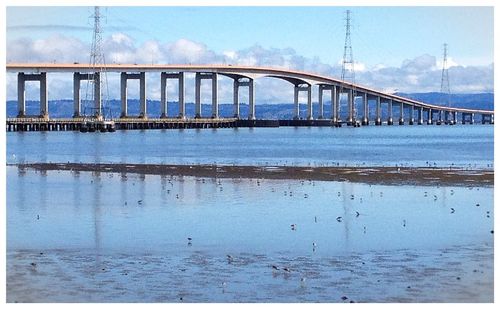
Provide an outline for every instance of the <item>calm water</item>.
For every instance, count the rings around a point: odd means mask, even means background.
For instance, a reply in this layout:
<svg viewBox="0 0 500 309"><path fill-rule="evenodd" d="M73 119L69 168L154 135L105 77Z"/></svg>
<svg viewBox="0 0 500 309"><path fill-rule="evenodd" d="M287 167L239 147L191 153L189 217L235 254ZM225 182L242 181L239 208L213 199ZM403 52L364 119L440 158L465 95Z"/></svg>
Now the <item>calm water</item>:
<svg viewBox="0 0 500 309"><path fill-rule="evenodd" d="M340 302L344 294L357 301L492 301L493 227L493 188L385 186L352 183L241 179L210 179L130 175L107 173L37 172L8 167L7 172L7 276L9 301L262 301L317 301ZM276 265L281 269L275 272L270 265ZM444 290L439 294L431 294L437 289ZM229 263L227 255L234 259Z"/></svg>
<svg viewBox="0 0 500 309"><path fill-rule="evenodd" d="M159 176L111 173L39 172L8 166L7 174L7 302L350 302L493 302L493 187L386 186L357 183L289 180L223 179ZM201 163L256 165L384 165L490 167L493 163L493 126L407 126L352 128L262 128L249 129L120 131L115 133L39 132L7 132L7 163L38 162L106 162L190 164Z"/></svg>
<svg viewBox="0 0 500 309"><path fill-rule="evenodd" d="M439 166L447 166L451 165L485 167L493 163L493 125L460 125L456 126L407 126L348 128L295 128L291 127L273 128L252 128L201 130L163 130L121 131L103 134L84 134L77 132L7 132L7 162L109 162L186 164L201 163L252 165L334 165L338 164L375 166L400 164L415 166L425 166L429 164Z"/></svg>

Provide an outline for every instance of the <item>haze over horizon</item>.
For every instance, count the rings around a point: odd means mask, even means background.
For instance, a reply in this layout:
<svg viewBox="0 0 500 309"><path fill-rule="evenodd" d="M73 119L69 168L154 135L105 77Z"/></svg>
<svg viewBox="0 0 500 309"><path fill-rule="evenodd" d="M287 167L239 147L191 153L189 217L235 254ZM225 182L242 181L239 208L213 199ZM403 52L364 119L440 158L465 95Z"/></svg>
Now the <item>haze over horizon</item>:
<svg viewBox="0 0 500 309"><path fill-rule="evenodd" d="M357 83L388 92L440 92L443 42L449 45L449 74L452 93L470 93L493 92L493 7L485 7L268 7L103 7L103 47L107 63L227 64L240 65L272 66L316 73L336 77L340 76L345 34L344 23L344 10L351 9L353 18L352 41ZM92 21L93 7L7 7L7 62L27 62L88 63L92 36ZM286 82L270 78L256 79L256 101L269 103L292 101L294 89ZM70 74L50 73L49 78L49 99L72 98L72 79ZM160 97L159 74L148 74L148 98L156 100ZM219 89L221 101L230 101L232 90L229 79L221 77ZM7 100L17 98L16 74L7 73ZM108 77L110 98L119 98L119 75L110 73ZM186 82L186 101L191 101L194 96L194 75L188 74ZM37 99L38 85L34 84L27 87L27 99ZM129 98L138 98L138 86L131 80L129 90ZM209 85L204 83L203 100L208 101ZM176 86L170 83L168 96L176 96Z"/></svg>

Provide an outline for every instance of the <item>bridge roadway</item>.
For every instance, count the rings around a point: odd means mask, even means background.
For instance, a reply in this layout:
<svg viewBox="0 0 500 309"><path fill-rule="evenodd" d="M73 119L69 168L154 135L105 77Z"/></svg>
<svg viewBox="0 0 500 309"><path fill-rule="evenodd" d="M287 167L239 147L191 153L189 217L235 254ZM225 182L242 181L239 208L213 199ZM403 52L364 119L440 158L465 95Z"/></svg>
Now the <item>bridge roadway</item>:
<svg viewBox="0 0 500 309"><path fill-rule="evenodd" d="M238 120L240 125L267 125L273 122L255 121L255 94L254 79L265 77L282 79L292 84L294 88L294 119L279 122L280 125L368 125L371 121L380 126L383 122L393 125L393 114L394 106L399 107L399 124L424 124L424 117L427 124L457 124L459 112L462 117L462 123L473 123L475 114L481 115L481 123L493 123L494 112L489 110L459 108L434 105L386 93L357 84L347 83L337 79L310 73L277 68L224 65L182 65L106 64L103 71L121 73L121 117L115 120L119 127L128 128L126 124L137 123L136 127L142 126L146 123L160 123L194 124L198 125L202 122L212 127L216 123L225 124ZM74 113L74 120L64 123L73 123L82 117L81 109L80 86L82 80L101 80L101 73L87 64L21 63L10 63L6 65L7 72L18 72L18 116L7 121L8 125L22 123L22 118L29 118L31 123L48 121L49 117L47 83L47 73L58 72L73 73ZM161 98L161 114L157 120L147 119L146 73L160 72ZM233 79L233 118L219 118L218 98L218 74ZM35 117L26 115L25 100L25 81L38 81L40 85L40 114ZM140 86L140 114L135 116L128 114L127 89L128 79L138 79ZM195 74L195 112L194 119L188 118L185 112L185 73ZM167 116L167 82L172 79L178 80L178 93L179 115ZM209 117L201 114L201 81L208 78L211 82L212 111ZM239 91L240 87L247 87L249 102L248 122L243 121L240 112ZM94 82L94 109L97 117L102 117L101 82ZM305 119L300 119L299 92L307 92L307 115ZM329 93L331 101L331 119L325 120L323 102L325 91ZM316 119L313 118L312 86L317 86L319 108ZM347 94L347 119L340 119L340 97ZM357 119L355 97L362 97L361 119ZM374 119L370 119L370 101L374 102L375 114ZM382 120L382 105L386 106L387 121ZM414 118L417 110L417 119Z"/></svg>

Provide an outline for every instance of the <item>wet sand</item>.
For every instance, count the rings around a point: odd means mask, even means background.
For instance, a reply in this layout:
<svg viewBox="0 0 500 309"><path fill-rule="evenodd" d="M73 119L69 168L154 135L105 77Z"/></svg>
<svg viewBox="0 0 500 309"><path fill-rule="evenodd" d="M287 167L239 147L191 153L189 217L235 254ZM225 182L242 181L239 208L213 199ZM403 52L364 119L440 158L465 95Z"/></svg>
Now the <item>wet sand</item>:
<svg viewBox="0 0 500 309"><path fill-rule="evenodd" d="M302 167L280 166L239 166L217 165L162 165L158 164L86 163L28 163L26 164L8 164L8 166L16 166L21 169L27 168L43 171L55 170L97 172L134 173L148 175L188 176L218 178L246 178L269 179L302 179L326 181L345 181L363 183L389 185L411 185L428 186L443 185L466 186L494 186L494 171L490 169L431 168L427 167Z"/></svg>
<svg viewBox="0 0 500 309"><path fill-rule="evenodd" d="M467 302L493 302L493 248L487 244L428 251L422 250L375 251L325 257L299 256L291 254L273 255L241 252L234 255L230 263L224 254L195 250L178 250L174 252L133 254L72 250L30 250L8 251L7 256L7 302L238 302L329 302L333 303L366 302Z"/></svg>

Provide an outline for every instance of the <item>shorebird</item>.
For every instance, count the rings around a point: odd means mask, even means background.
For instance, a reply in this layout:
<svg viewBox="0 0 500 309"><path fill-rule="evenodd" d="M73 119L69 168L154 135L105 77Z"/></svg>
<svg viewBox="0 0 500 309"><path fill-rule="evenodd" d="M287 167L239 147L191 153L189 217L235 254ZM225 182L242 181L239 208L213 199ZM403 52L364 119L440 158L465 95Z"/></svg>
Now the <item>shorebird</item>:
<svg viewBox="0 0 500 309"><path fill-rule="evenodd" d="M291 224L291 230L296 230L296 224Z"/></svg>
<svg viewBox="0 0 500 309"><path fill-rule="evenodd" d="M454 213L455 211L455 209L453 208L449 208L451 209L451 213Z"/></svg>
<svg viewBox="0 0 500 309"><path fill-rule="evenodd" d="M186 238L188 239L188 246L191 246L192 244L192 238L190 237Z"/></svg>
<svg viewBox="0 0 500 309"><path fill-rule="evenodd" d="M340 216L336 218L337 222L342 222L342 217Z"/></svg>
<svg viewBox="0 0 500 309"><path fill-rule="evenodd" d="M233 258L231 255L227 255L228 264L232 263L234 259Z"/></svg>
<svg viewBox="0 0 500 309"><path fill-rule="evenodd" d="M403 227L406 227L406 220L403 220Z"/></svg>
<svg viewBox="0 0 500 309"><path fill-rule="evenodd" d="M137 202L140 206L141 205L143 201L142 200L138 200Z"/></svg>
<svg viewBox="0 0 500 309"><path fill-rule="evenodd" d="M279 267L275 265L272 265L273 270L279 270Z"/></svg>
<svg viewBox="0 0 500 309"><path fill-rule="evenodd" d="M356 217L359 217L360 215L360 214L357 210L356 212Z"/></svg>
<svg viewBox="0 0 500 309"><path fill-rule="evenodd" d="M286 267L282 269L286 272L290 272L292 271L288 268Z"/></svg>

